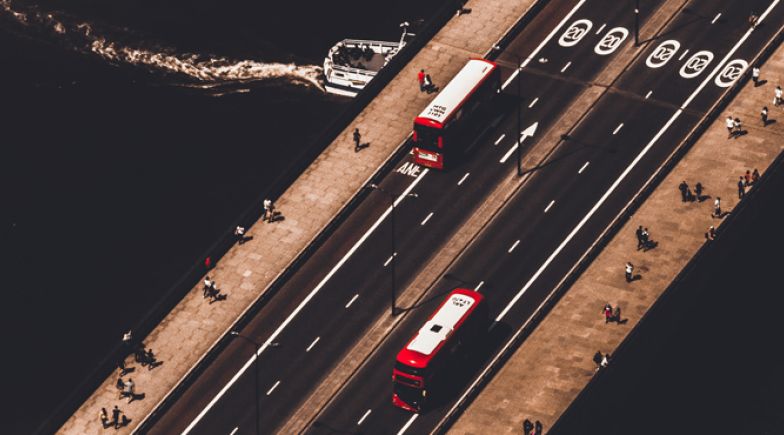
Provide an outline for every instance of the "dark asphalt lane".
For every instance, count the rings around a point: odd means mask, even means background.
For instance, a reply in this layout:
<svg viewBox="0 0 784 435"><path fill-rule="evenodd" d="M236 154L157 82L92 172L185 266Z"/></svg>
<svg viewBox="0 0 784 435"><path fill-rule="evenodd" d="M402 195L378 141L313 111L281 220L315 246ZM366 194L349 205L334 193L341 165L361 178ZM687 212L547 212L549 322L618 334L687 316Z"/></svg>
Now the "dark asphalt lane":
<svg viewBox="0 0 784 435"><path fill-rule="evenodd" d="M262 352L259 388L262 394L262 421L267 428L278 425L358 337L371 320L388 309L390 276L383 264L391 255L389 223L384 221L378 229L275 340L282 345ZM467 216L478 201L505 173L496 169L500 158L510 148L516 121L515 110L510 110L492 134L488 133L469 161L443 174L430 174L415 190L419 198L405 200L397 209L397 267L398 285L401 289L416 272ZM378 192L372 192L362 205L262 311L243 333L260 342L266 340L368 228L386 208L388 199ZM252 352L248 343L239 340L233 343L153 428L154 433L181 432L245 363ZM238 425L244 430L254 427L253 372L251 368L205 416L193 433L227 433ZM528 121L539 120L544 129L581 89L581 85L567 84L554 79L530 75L523 82L523 117ZM548 7L556 9L549 14L543 14L517 37L526 41L541 41L570 8L562 7L569 2L554 2ZM401 193L413 178L393 171L382 183L384 190ZM609 57L593 59L588 50L583 56L585 60L603 64ZM548 100L528 108L535 95L546 96ZM420 224L429 211L435 214L426 227ZM506 140L493 145L503 130L510 132ZM318 337L320 341L308 352L303 351ZM458 181L471 172L462 187L457 187ZM355 294L359 296L349 309L345 307ZM514 170L510 160L502 166L507 170ZM265 393L280 381L269 397ZM419 227L425 231L410 231Z"/></svg>
<svg viewBox="0 0 784 435"><path fill-rule="evenodd" d="M633 96L612 92L605 96L584 121L552 158L554 163L542 169L502 212L449 273L471 284L484 283L482 290L486 294L493 313L499 313L610 186L673 115L674 108L644 100L644 93ZM414 418L411 433L426 433L442 416L449 399L438 402L435 408L417 418L391 406L391 370L395 355L426 319L438 302L437 299L410 314L319 418L310 432L325 433L340 431L371 433L396 433ZM496 329L501 335L519 326L530 314L604 228L699 119L699 113L684 112L655 143L603 205L526 292L524 297L504 317ZM644 55L630 71L639 71L634 76L625 75L622 82L642 89L665 70L646 67ZM673 92L672 102L678 106L700 86L707 73L687 82L691 88L660 85L662 95L668 89ZM703 42L723 58L745 32L746 28L735 28L730 37ZM711 81L695 101L707 105L723 91ZM749 38L742 47L749 56L762 47L763 38ZM719 8L732 3L700 1L691 4L702 9L709 5ZM677 20L670 24L697 34L707 30L697 26L685 27ZM432 290L432 294L443 294L453 284L444 282ZM591 162L582 174L577 174L586 160ZM521 241L511 254L507 252L517 239ZM469 382L469 377L456 377L461 385ZM655 223L650 223L652 235L655 240ZM544 214L544 209L554 200L555 204ZM499 342L491 334L487 342ZM357 421L371 409L360 425ZM684 37L697 41L697 37L688 34ZM621 280L622 265L618 266L618 273ZM683 100L676 101L679 91Z"/></svg>

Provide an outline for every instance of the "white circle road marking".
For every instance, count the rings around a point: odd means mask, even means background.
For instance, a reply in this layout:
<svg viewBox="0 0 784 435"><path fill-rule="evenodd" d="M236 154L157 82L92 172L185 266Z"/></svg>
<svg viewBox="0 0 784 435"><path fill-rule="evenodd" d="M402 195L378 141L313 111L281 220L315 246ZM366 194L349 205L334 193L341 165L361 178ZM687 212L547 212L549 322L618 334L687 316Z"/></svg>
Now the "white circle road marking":
<svg viewBox="0 0 784 435"><path fill-rule="evenodd" d="M748 62L742 59L736 59L729 62L720 73L716 75L714 82L717 86L724 88L731 86L743 73L748 67Z"/></svg>
<svg viewBox="0 0 784 435"><path fill-rule="evenodd" d="M702 73L702 72L714 58L714 55L711 51L703 50L692 55L684 64L681 68L679 72L682 78L690 79L696 77Z"/></svg>
<svg viewBox="0 0 784 435"><path fill-rule="evenodd" d="M613 53L621 44L625 40L629 33L628 29L621 27L616 27L609 30L594 48L594 53L601 55L607 55Z"/></svg>
<svg viewBox="0 0 784 435"><path fill-rule="evenodd" d="M679 41L673 40L667 40L658 45L651 53L646 60L646 65L651 68L659 68L665 65L674 55L678 51L680 47Z"/></svg>
<svg viewBox="0 0 784 435"><path fill-rule="evenodd" d="M574 22L561 36L558 41L559 45L566 47L570 47L576 45L588 32L592 28L593 24L590 20L585 19L581 19Z"/></svg>

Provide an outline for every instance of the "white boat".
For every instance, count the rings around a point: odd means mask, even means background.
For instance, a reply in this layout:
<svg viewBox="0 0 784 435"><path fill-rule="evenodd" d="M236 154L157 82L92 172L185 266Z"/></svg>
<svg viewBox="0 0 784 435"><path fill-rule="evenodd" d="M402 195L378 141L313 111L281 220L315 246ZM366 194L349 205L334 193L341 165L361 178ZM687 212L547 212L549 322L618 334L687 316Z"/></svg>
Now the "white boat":
<svg viewBox="0 0 784 435"><path fill-rule="evenodd" d="M356 96L376 75L404 46L408 38L415 35L407 32L408 23L402 23L403 33L398 42L352 39L345 39L335 44L329 51L324 61L325 89L329 92L336 94L352 97Z"/></svg>

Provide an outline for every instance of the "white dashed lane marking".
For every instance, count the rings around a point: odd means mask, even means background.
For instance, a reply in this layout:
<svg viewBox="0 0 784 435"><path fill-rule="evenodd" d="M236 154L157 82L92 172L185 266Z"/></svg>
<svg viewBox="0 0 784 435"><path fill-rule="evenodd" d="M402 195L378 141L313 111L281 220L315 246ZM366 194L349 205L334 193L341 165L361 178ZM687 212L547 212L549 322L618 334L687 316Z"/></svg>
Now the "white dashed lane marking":
<svg viewBox="0 0 784 435"><path fill-rule="evenodd" d="M484 282L485 281L481 281L475 288L474 290L477 291L483 286Z"/></svg>
<svg viewBox="0 0 784 435"><path fill-rule="evenodd" d="M392 255L388 258L384 264L384 267L388 266L388 265L396 255L396 253L392 253L394 254Z"/></svg>
<svg viewBox="0 0 784 435"><path fill-rule="evenodd" d="M590 162L588 161L586 161L582 167L578 170L578 174L581 174L588 166Z"/></svg>
<svg viewBox="0 0 784 435"><path fill-rule="evenodd" d="M601 28L600 26L596 33L597 35L601 33L602 30L606 27L606 23L604 24L602 24Z"/></svg>
<svg viewBox="0 0 784 435"><path fill-rule="evenodd" d="M368 409L359 420L358 419L357 425L361 425L362 423L365 419L372 411L371 409Z"/></svg>
<svg viewBox="0 0 784 435"><path fill-rule="evenodd" d="M539 98L537 96L528 106L528 108L531 108L538 102Z"/></svg>
<svg viewBox="0 0 784 435"><path fill-rule="evenodd" d="M355 301L358 297L360 295L356 294L352 297L352 298L345 306L345 308L349 308Z"/></svg>
<svg viewBox="0 0 784 435"><path fill-rule="evenodd" d="M571 60L570 62L566 62L568 63L562 68L560 72L563 73L568 69L571 64Z"/></svg>
<svg viewBox="0 0 784 435"><path fill-rule="evenodd" d="M624 124L622 123L620 123L615 129L612 134L615 135L620 131Z"/></svg>
<svg viewBox="0 0 784 435"><path fill-rule="evenodd" d="M271 395L272 392L279 386L280 382L279 380L267 391L266 395L268 396Z"/></svg>
<svg viewBox="0 0 784 435"><path fill-rule="evenodd" d="M310 345L306 348L306 352L309 352L316 344L320 339L320 337L316 337Z"/></svg>
<svg viewBox="0 0 784 435"><path fill-rule="evenodd" d="M510 253L517 247L520 242L520 240L518 240L508 249L508 253Z"/></svg>
<svg viewBox="0 0 784 435"><path fill-rule="evenodd" d="M431 212L430 212L425 219L421 222L421 226L424 226L433 215L435 213Z"/></svg>
<svg viewBox="0 0 784 435"><path fill-rule="evenodd" d="M503 134L495 141L494 145L498 145L500 142L505 136L505 134Z"/></svg>
<svg viewBox="0 0 784 435"><path fill-rule="evenodd" d="M720 18L721 14L722 13L718 13L711 22L711 24L713 24Z"/></svg>
<svg viewBox="0 0 784 435"><path fill-rule="evenodd" d="M648 99L652 94L652 90L650 91L646 94L645 99Z"/></svg>
<svg viewBox="0 0 784 435"><path fill-rule="evenodd" d="M457 184L457 185L461 185L468 177L470 174L471 173L466 173L460 180Z"/></svg>
<svg viewBox="0 0 784 435"><path fill-rule="evenodd" d="M679 61L683 59L689 51L689 49L686 49L681 55L678 59Z"/></svg>
<svg viewBox="0 0 784 435"><path fill-rule="evenodd" d="M547 213L552 206L553 206L555 202L556 201L552 200L545 209L544 212Z"/></svg>

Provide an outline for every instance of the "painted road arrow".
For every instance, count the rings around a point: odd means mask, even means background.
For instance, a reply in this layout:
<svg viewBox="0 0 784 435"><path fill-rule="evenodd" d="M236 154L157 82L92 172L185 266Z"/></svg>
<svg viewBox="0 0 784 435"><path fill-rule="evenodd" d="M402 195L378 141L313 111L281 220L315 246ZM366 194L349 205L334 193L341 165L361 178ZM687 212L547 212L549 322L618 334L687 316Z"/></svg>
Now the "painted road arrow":
<svg viewBox="0 0 784 435"><path fill-rule="evenodd" d="M538 122L535 122L527 128L521 132L521 136L519 142L514 144L501 159L499 162L504 164L506 161L517 148L526 138L531 137L535 134L538 126Z"/></svg>

